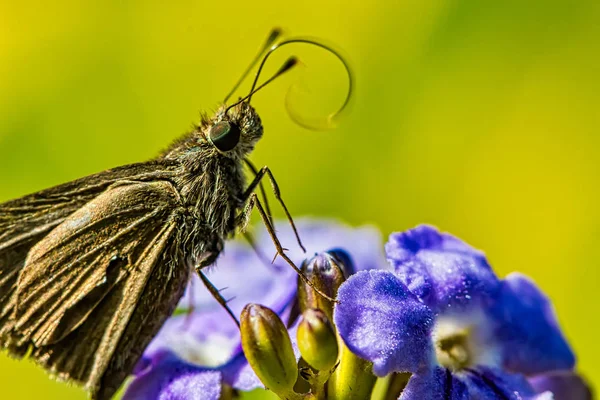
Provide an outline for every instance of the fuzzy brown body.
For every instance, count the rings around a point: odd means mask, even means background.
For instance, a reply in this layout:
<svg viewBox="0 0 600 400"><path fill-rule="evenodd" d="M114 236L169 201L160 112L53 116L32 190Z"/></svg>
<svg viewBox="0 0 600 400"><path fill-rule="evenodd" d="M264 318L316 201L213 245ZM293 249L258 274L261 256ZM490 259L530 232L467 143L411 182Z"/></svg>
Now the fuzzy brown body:
<svg viewBox="0 0 600 400"><path fill-rule="evenodd" d="M117 391L165 320L174 310L194 269L212 264L222 249L224 240L243 228L247 219L243 207L247 199L243 162L263 133L259 117L247 103L241 103L227 111L223 106L212 119L204 118L199 126L176 142L155 160L112 169L8 202L0 205L0 344L16 357L28 355L59 378L84 385L94 399L108 399ZM239 142L232 151L221 152L210 139L211 130L221 120L240 129Z"/></svg>

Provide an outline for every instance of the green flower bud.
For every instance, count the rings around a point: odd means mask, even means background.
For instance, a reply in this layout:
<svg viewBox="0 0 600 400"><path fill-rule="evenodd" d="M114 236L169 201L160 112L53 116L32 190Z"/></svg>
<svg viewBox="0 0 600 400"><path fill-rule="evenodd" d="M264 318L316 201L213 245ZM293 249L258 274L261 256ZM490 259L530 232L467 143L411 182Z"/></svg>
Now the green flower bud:
<svg viewBox="0 0 600 400"><path fill-rule="evenodd" d="M301 269L305 275L313 284L317 288L330 297L335 298L339 287L346 279L346 271L353 266L346 266L342 257L337 256L337 252L323 252L304 262ZM300 309L305 310L312 308L323 310L331 322L333 314L333 303L320 295L303 281L299 278L298 283L298 294Z"/></svg>
<svg viewBox="0 0 600 400"><path fill-rule="evenodd" d="M328 371L335 365L338 355L338 346L336 336L334 330L325 313L320 310L314 309L309 309L303 312L302 319L297 330L297 341L299 349L305 361L313 368L320 371Z"/></svg>
<svg viewBox="0 0 600 400"><path fill-rule="evenodd" d="M286 328L276 313L266 307L255 304L248 304L242 311L240 329L244 354L254 371L265 386L284 399L288 393L293 393L293 389L298 373L297 364L290 339Z"/></svg>

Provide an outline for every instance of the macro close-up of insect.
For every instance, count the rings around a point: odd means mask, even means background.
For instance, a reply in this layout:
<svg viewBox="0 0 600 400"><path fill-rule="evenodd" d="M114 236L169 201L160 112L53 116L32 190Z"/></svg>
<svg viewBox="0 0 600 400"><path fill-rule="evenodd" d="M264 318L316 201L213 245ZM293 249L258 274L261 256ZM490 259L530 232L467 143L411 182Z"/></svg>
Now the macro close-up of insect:
<svg viewBox="0 0 600 400"><path fill-rule="evenodd" d="M311 39L282 39L280 30L274 29L257 57L214 116L203 118L193 131L180 138L153 160L115 168L0 204L0 344L16 357L31 357L59 379L84 385L94 399L108 399L117 391L154 335L175 308L192 274L196 272L225 309L226 302L205 276L202 269L213 264L224 247L224 240L245 229L252 211L256 207L275 243L279 255L303 276L292 261L288 259L276 236L261 180L267 177L294 230L293 221L282 200L274 177L267 166L257 170L247 158L263 135L263 127L259 116L250 103L253 94L295 65L297 61L293 56L265 83L257 85L262 67L271 53L285 44L303 43L321 47L333 53L343 62L352 81L347 63L336 51ZM258 60L262 61L249 94L232 104L225 104ZM244 167L250 167L252 182L246 183ZM254 192L260 186L265 202L264 206Z"/></svg>
<svg viewBox="0 0 600 400"><path fill-rule="evenodd" d="M598 0L505 2L473 0L410 2L333 0L273 1L82 2L62 0L49 2L0 1L0 399L97 400L595 400L600 375L597 317L600 252L600 121L597 110L600 99L600 9Z"/></svg>

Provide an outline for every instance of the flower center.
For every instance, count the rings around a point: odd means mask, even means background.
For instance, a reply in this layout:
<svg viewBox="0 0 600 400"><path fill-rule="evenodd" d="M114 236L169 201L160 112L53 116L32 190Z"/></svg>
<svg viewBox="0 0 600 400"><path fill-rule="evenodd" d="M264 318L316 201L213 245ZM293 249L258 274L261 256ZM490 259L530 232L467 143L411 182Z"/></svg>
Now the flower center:
<svg viewBox="0 0 600 400"><path fill-rule="evenodd" d="M433 338L435 345L437 361L439 365L454 371L459 371L479 364L481 360L482 348L479 344L479 337L481 321L480 315L474 314L443 315L438 317L433 333Z"/></svg>
<svg viewBox="0 0 600 400"><path fill-rule="evenodd" d="M501 359L501 355L489 323L485 315L479 309L469 312L438 316L433 333L433 339L435 344L437 361L439 365L454 371L458 371L479 366L499 367Z"/></svg>
<svg viewBox="0 0 600 400"><path fill-rule="evenodd" d="M463 370L472 364L472 355L468 345L468 331L462 331L446 337L438 338L436 345L436 354L439 364L454 371Z"/></svg>

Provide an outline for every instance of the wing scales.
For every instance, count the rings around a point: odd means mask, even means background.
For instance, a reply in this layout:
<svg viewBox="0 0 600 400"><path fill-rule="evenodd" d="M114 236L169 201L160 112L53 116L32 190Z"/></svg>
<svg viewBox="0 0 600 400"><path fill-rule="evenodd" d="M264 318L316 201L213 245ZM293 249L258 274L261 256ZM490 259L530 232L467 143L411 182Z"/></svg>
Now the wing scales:
<svg viewBox="0 0 600 400"><path fill-rule="evenodd" d="M156 166L134 165L128 175L123 169L112 170L113 178L94 176L91 190L78 188L83 182L76 181L0 205L0 337L0 344L11 349L14 355L23 356L31 349L30 356L60 378L85 384L94 399L108 399L114 394L140 357L144 349L174 309L185 288L191 270L177 257L178 252L174 242L181 220L182 210L178 194L169 181L174 172L166 167L162 172L156 172Z"/></svg>
<svg viewBox="0 0 600 400"><path fill-rule="evenodd" d="M68 334L64 339L52 344L34 348L32 357L62 379L77 381L86 385L86 389L92 391L92 399L108 399L112 397L141 355L144 349L173 310L182 294L189 276L189 268L174 268L173 264L166 261L172 245L172 240L176 225L174 221L164 227L158 235L145 245L140 262L127 278L120 281L112 289L92 311L79 327ZM150 280L162 283L151 288L146 283Z"/></svg>
<svg viewBox="0 0 600 400"><path fill-rule="evenodd" d="M18 277L24 265L29 250L70 215L119 181L124 180L150 182L156 180L166 180L174 177L176 167L162 160L128 165L112 169L51 188L0 204L0 346L7 347L14 324L13 316L16 303L16 290Z"/></svg>
<svg viewBox="0 0 600 400"><path fill-rule="evenodd" d="M19 332L19 346L31 340L35 346L44 346L59 340L82 323L79 317L67 320L66 316L86 316L111 289L135 269L139 269L145 253L136 250L145 248L148 241L153 239L168 222L170 214L176 207L176 195L168 182L134 183L112 188L78 210L31 249L18 281L15 331ZM114 269L113 259L125 259L120 268ZM76 307L78 312L65 313Z"/></svg>

